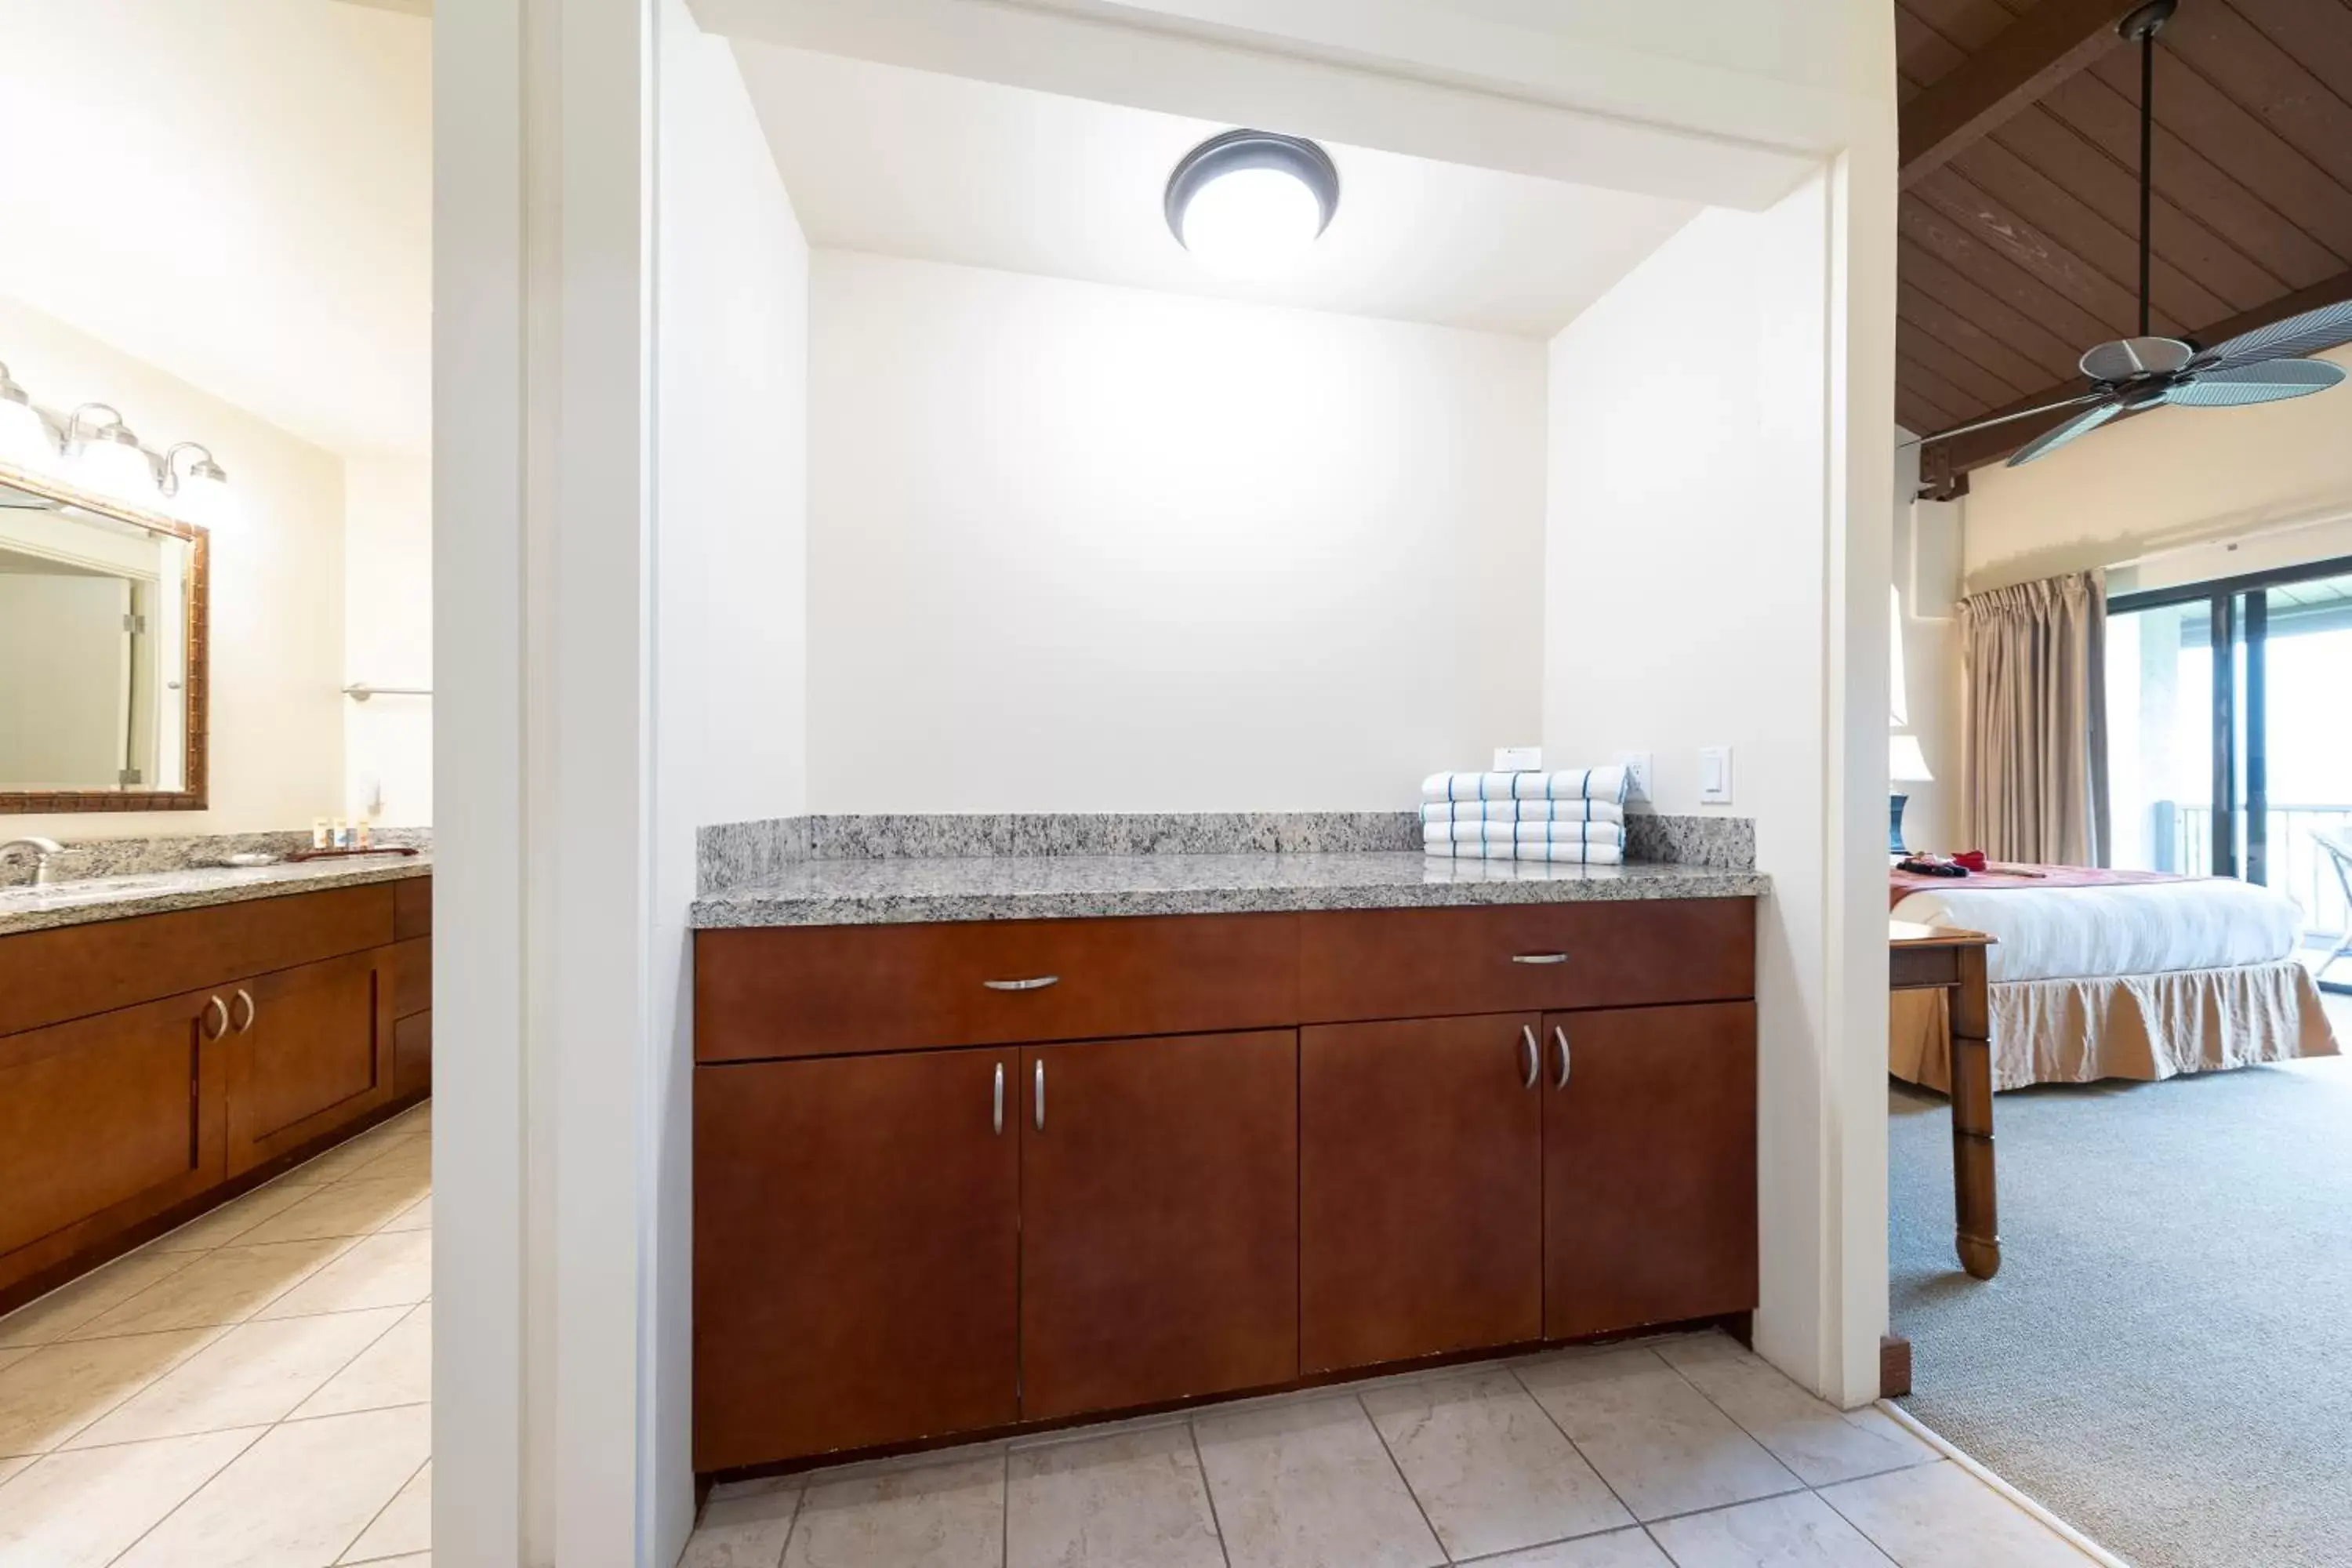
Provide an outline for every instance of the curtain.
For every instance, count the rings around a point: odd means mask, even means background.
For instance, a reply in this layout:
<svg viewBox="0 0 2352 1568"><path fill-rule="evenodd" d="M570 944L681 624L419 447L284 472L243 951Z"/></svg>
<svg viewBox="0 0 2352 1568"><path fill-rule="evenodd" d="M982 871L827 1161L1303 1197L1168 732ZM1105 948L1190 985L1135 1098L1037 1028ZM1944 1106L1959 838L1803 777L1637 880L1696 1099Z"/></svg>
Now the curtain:
<svg viewBox="0 0 2352 1568"><path fill-rule="evenodd" d="M1959 605L1964 662L1964 816L1970 843L1994 858L2032 863L2104 866L2110 847L2107 816L2104 574L2092 570L1969 595Z"/></svg>

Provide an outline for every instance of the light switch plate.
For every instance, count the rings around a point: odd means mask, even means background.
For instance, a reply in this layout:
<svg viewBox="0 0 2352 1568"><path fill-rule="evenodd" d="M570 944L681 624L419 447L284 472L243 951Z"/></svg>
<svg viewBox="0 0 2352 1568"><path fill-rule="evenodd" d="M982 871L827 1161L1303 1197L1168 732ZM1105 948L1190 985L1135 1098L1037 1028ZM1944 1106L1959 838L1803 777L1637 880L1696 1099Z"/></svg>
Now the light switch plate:
<svg viewBox="0 0 2352 1568"><path fill-rule="evenodd" d="M1733 770L1732 749L1728 747L1704 747L1699 750L1699 781L1698 798L1702 805L1730 805L1733 799Z"/></svg>
<svg viewBox="0 0 2352 1568"><path fill-rule="evenodd" d="M1645 752L1622 753L1619 763L1627 769L1629 776L1629 800L1647 803L1652 800L1652 753Z"/></svg>
<svg viewBox="0 0 2352 1568"><path fill-rule="evenodd" d="M1502 773L1534 772L1542 770L1542 752L1540 746L1499 747L1494 752L1494 771Z"/></svg>

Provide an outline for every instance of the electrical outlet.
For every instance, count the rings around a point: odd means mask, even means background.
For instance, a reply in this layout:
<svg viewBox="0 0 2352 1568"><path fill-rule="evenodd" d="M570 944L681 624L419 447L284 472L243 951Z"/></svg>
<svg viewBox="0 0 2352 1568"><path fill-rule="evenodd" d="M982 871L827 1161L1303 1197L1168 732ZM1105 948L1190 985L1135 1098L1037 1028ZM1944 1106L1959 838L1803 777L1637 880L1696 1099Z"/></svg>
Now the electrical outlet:
<svg viewBox="0 0 2352 1568"><path fill-rule="evenodd" d="M1733 770L1732 749L1727 747L1704 747L1699 750L1699 802L1704 805L1731 805L1733 798Z"/></svg>
<svg viewBox="0 0 2352 1568"><path fill-rule="evenodd" d="M1629 800L1648 803L1654 799L1652 789L1652 753L1645 752L1623 753L1619 761L1627 770L1629 776Z"/></svg>

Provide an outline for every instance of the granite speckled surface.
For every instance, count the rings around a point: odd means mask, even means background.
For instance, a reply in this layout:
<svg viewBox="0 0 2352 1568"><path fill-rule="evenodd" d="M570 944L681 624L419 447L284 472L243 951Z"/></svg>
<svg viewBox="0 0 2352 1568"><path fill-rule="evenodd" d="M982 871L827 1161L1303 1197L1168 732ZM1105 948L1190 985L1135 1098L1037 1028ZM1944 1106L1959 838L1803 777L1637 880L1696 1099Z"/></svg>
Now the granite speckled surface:
<svg viewBox="0 0 2352 1568"><path fill-rule="evenodd" d="M1769 891L1769 879L1757 872L1684 865L1631 864L1614 867L1433 860L1415 851L1208 854L1166 853L802 860L766 879L698 898L689 920L698 929L1430 907L1758 896Z"/></svg>
<svg viewBox="0 0 2352 1568"><path fill-rule="evenodd" d="M1750 869L1756 863L1754 819L1740 817L1660 815L1633 815L1627 817L1626 854L1629 860L1711 867L1727 869Z"/></svg>
<svg viewBox="0 0 2352 1568"><path fill-rule="evenodd" d="M219 835L196 835L65 841L63 852L50 858L57 878L73 880L156 873L222 866L230 856L260 854L281 858L310 847L311 837L308 830ZM380 847L433 847L430 827L376 829L373 841ZM33 885L36 870L33 858L21 853L0 864L0 889ZM0 843L16 837L0 817Z"/></svg>
<svg viewBox="0 0 2352 1568"><path fill-rule="evenodd" d="M92 878L0 889L0 936L16 933L349 886L403 879L431 874L432 858L428 852L414 857L373 857L360 859L278 864L256 868L194 867Z"/></svg>

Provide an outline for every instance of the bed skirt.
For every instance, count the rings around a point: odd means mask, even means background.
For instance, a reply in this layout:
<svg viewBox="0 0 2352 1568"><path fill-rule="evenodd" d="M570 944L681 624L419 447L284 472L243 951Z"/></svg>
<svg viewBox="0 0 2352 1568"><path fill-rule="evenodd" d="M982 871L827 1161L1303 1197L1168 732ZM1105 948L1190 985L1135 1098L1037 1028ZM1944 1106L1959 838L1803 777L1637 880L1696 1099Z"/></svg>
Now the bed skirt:
<svg viewBox="0 0 2352 1568"><path fill-rule="evenodd" d="M2004 982L1989 986L1995 1089L2003 1090L2041 1083L2084 1083L2109 1078L2143 1080L2337 1053L2338 1047L2309 970L2294 960L2264 964L2115 977ZM1894 992L1888 1062L1894 1077L1942 1092L1949 1092L1949 1046L1946 992Z"/></svg>

